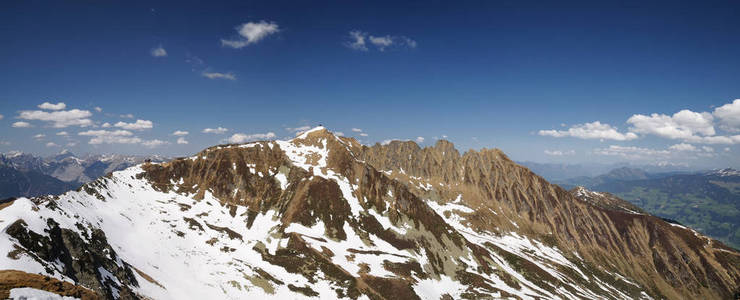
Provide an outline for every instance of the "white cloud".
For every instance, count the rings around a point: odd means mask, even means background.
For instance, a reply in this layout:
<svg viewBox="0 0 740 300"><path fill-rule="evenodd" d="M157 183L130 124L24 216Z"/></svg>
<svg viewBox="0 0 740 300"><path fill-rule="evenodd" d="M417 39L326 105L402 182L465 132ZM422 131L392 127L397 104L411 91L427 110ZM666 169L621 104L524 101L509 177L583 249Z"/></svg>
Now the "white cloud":
<svg viewBox="0 0 740 300"><path fill-rule="evenodd" d="M4 117L1 113L0 115L0 119L1 121Z"/></svg>
<svg viewBox="0 0 740 300"><path fill-rule="evenodd" d="M726 152L730 152L731 150L731 148L729 147L725 147L724 150Z"/></svg>
<svg viewBox="0 0 740 300"><path fill-rule="evenodd" d="M57 147L60 145L55 144L57 143L52 142L48 142L47 144L46 142L46 147Z"/></svg>
<svg viewBox="0 0 740 300"><path fill-rule="evenodd" d="M69 133L65 131L61 131L55 134L58 136L67 136L68 134Z"/></svg>
<svg viewBox="0 0 740 300"><path fill-rule="evenodd" d="M229 129L221 127L216 127L218 128L206 128L201 132L206 133L221 134L226 133Z"/></svg>
<svg viewBox="0 0 740 300"><path fill-rule="evenodd" d="M41 139L42 139L47 135L43 134L36 134L38 135L34 135L33 138L38 140Z"/></svg>
<svg viewBox="0 0 740 300"><path fill-rule="evenodd" d="M669 147L669 150L682 151L696 151L697 149L696 147L690 144L684 143L679 143L681 144L676 144Z"/></svg>
<svg viewBox="0 0 740 300"><path fill-rule="evenodd" d="M354 132L363 132L363 130L359 128L352 128L351 130Z"/></svg>
<svg viewBox="0 0 740 300"><path fill-rule="evenodd" d="M217 79L236 80L236 75L230 72L226 73L212 72L207 72L203 71L202 76L207 78L210 79Z"/></svg>
<svg viewBox="0 0 740 300"><path fill-rule="evenodd" d="M46 110L62 110L66 108L66 104L62 102L56 103L58 104L54 104L47 102L45 102L37 106L38 108Z"/></svg>
<svg viewBox="0 0 740 300"><path fill-rule="evenodd" d="M143 142L139 137L134 137L132 132L125 130L117 130L113 131L103 130L90 130L78 133L78 135L85 136L90 136L92 137L88 143L93 145L102 144L137 144Z"/></svg>
<svg viewBox="0 0 740 300"><path fill-rule="evenodd" d="M129 113L130 114L121 114L120 117L123 118L129 118L133 119L134 117L134 115Z"/></svg>
<svg viewBox="0 0 740 300"><path fill-rule="evenodd" d="M559 150L544 150L544 152L546 155L557 156L561 156L574 155L576 151L572 150L563 151Z"/></svg>
<svg viewBox="0 0 740 300"><path fill-rule="evenodd" d="M110 123L106 122L100 127L107 128L108 128L112 126Z"/></svg>
<svg viewBox="0 0 740 300"><path fill-rule="evenodd" d="M670 145L667 149L655 149L630 146L624 146L612 145L607 148L594 149L593 153L598 155L619 156L630 159L640 160L649 159L693 159L699 157L713 157L717 154L714 153L714 148L706 146L698 147L685 143Z"/></svg>
<svg viewBox="0 0 740 300"><path fill-rule="evenodd" d="M368 137L368 134L366 133L360 133L359 135L363 137Z"/></svg>
<svg viewBox="0 0 740 300"><path fill-rule="evenodd" d="M139 119L136 122L132 123L128 123L120 121L113 125L113 126L129 130L140 130L149 129L153 128L153 122L148 120L143 120Z"/></svg>
<svg viewBox="0 0 740 300"><path fill-rule="evenodd" d="M226 46L238 49L256 43L270 35L277 33L280 31L278 24L264 20L259 22L250 22L239 25L235 28L237 31L240 37L236 39L221 39L222 46Z"/></svg>
<svg viewBox="0 0 740 300"><path fill-rule="evenodd" d="M178 144L188 144L189 142L183 137L179 137L176 142Z"/></svg>
<svg viewBox="0 0 740 300"><path fill-rule="evenodd" d="M87 130L89 131L79 132L78 135L85 136L105 136L103 135L112 136L132 136L133 134L131 131L123 130L107 131L109 130Z"/></svg>
<svg viewBox="0 0 740 300"><path fill-rule="evenodd" d="M348 47L355 50L363 51L367 51L368 49L365 42L366 38L366 33L360 32L362 31L358 31L354 30L356 31L350 31L349 33L350 37L350 41L346 43L347 47Z"/></svg>
<svg viewBox="0 0 740 300"><path fill-rule="evenodd" d="M20 121L18 122L14 122L12 125L12 127L17 128L29 128L33 126L31 124L27 122Z"/></svg>
<svg viewBox="0 0 740 300"><path fill-rule="evenodd" d="M169 142L160 140L158 139L154 139L152 140L148 140L141 142L142 145L149 148L154 148L163 145L169 144Z"/></svg>
<svg viewBox="0 0 740 300"><path fill-rule="evenodd" d="M253 134L249 135L241 133L237 133L233 135L228 139L229 143L242 143L253 140L260 139L268 139L273 138L276 136L273 132L269 132L267 133L263 133Z"/></svg>
<svg viewBox="0 0 740 300"><path fill-rule="evenodd" d="M167 56L167 52L160 44L159 46L151 49L150 54L154 57L165 57Z"/></svg>
<svg viewBox="0 0 740 300"><path fill-rule="evenodd" d="M338 132L334 132L335 135L341 137L343 137L345 134L342 132L336 131Z"/></svg>
<svg viewBox="0 0 740 300"><path fill-rule="evenodd" d="M692 138L699 134L706 136L711 136L715 134L715 130L713 126L713 118L711 114L706 112L700 113L687 110L682 110L670 116L654 113L649 116L638 114L631 116L626 122L632 125L631 130L638 133L651 134L670 139L687 139Z"/></svg>
<svg viewBox="0 0 740 300"><path fill-rule="evenodd" d="M100 107L96 107L98 106L94 107L94 111L95 110L98 112L102 112L102 108Z"/></svg>
<svg viewBox="0 0 740 300"><path fill-rule="evenodd" d="M714 116L718 118L720 123L720 127L725 130L732 132L740 132L740 99L736 99L731 103L726 104L717 108L713 112Z"/></svg>
<svg viewBox="0 0 740 300"><path fill-rule="evenodd" d="M189 132L188 131L184 131L178 130L174 132L173 131L172 135L177 136L184 136L189 134Z"/></svg>
<svg viewBox="0 0 740 300"><path fill-rule="evenodd" d="M636 139L637 135L633 132L621 133L614 127L608 124L603 124L598 121L594 122L574 125L567 130L541 130L537 133L542 136L550 136L558 138L563 137L574 137L584 139L591 139L612 140L623 141Z"/></svg>
<svg viewBox="0 0 740 300"><path fill-rule="evenodd" d="M75 142L70 142L65 145L68 147L74 147L78 144Z"/></svg>
<svg viewBox="0 0 740 300"><path fill-rule="evenodd" d="M368 43L381 52L391 48L417 48L417 42L405 36L380 35L378 36L368 34L368 33L357 30L349 31L349 40L344 44L349 48L361 51L369 51Z"/></svg>
<svg viewBox="0 0 740 300"><path fill-rule="evenodd" d="M36 120L48 122L55 128L64 128L70 126L76 126L85 127L93 125L93 121L88 118L93 114L91 112L86 110L73 109L68 111L60 110L50 112L37 110L33 111L21 111L18 117L19 119L30 120ZM45 105L43 104L38 106Z"/></svg>
<svg viewBox="0 0 740 300"><path fill-rule="evenodd" d="M420 136L416 138L416 142L419 143L423 143L425 139L425 138Z"/></svg>
<svg viewBox="0 0 740 300"><path fill-rule="evenodd" d="M378 37L370 35L369 38L370 43L377 47L380 51L384 51L385 49L393 44L393 40L391 36L387 35Z"/></svg>
<svg viewBox="0 0 740 300"><path fill-rule="evenodd" d="M733 136L692 136L685 139L685 141L694 143L715 144L733 144L740 143L740 135L735 135Z"/></svg>
<svg viewBox="0 0 740 300"><path fill-rule="evenodd" d="M646 159L644 158L659 156L659 157L671 155L671 152L667 150L660 150L630 146L626 146L612 145L607 148L594 149L594 153L598 155L615 156L619 156L624 157L630 159Z"/></svg>

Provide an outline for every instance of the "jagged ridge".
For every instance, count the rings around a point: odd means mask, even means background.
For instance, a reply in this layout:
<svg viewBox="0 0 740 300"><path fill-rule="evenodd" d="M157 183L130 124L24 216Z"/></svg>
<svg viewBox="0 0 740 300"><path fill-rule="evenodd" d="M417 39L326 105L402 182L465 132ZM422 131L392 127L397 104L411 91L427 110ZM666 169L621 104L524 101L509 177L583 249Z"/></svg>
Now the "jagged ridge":
<svg viewBox="0 0 740 300"><path fill-rule="evenodd" d="M576 198L512 162L497 149L459 154L449 142L439 142L435 147L420 149L416 144L395 142L385 146L364 147L352 139L337 137L320 127L291 140L211 147L192 157L159 164L147 164L111 174L59 199L20 199L0 211L3 220L21 219L23 210L36 209L44 222L52 219L76 232L74 224L102 230L117 256L116 267L134 269L134 281L112 274L118 281L98 276L107 290L66 277L72 266L32 258L39 252L24 246L18 237L5 237L20 246L15 259L4 259L2 263L76 282L100 294L115 298L109 291L132 290L125 297L173 298L266 296L376 298L478 298L482 297L553 298L677 298L692 294L715 298L730 295L738 283L738 253L711 241L705 249L692 250L697 239L703 245L705 238L652 217L602 209ZM680 277L651 279L659 270L649 263L636 267L630 260L645 262L636 252L655 253L651 262ZM129 246L133 233L142 241L157 253ZM30 222L29 229L43 235L46 224ZM685 278L680 268L694 268L698 275ZM118 228L130 225L131 234L122 234ZM690 259L675 261L676 252Z"/></svg>

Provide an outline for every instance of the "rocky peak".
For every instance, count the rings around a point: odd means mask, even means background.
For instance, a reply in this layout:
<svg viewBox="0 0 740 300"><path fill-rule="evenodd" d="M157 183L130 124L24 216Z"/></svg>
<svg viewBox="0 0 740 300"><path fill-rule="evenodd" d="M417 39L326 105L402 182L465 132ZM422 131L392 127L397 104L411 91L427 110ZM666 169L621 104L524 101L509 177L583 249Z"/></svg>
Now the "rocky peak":
<svg viewBox="0 0 740 300"><path fill-rule="evenodd" d="M18 225L9 233L5 227L2 237L12 242L0 244L0 249L14 254L0 257L0 264L73 282L107 298L117 298L116 293L134 298L195 298L298 297L398 299L526 298L617 298L621 299L682 298L727 298L740 283L739 253L686 228L671 225L655 217L604 208L568 193L508 159L499 149L485 149L461 154L447 141L423 148L410 141L368 147L319 127L286 141L265 141L209 147L194 156L161 163L146 163L97 179L78 190L55 198L19 199L0 207L0 219ZM72 262L60 264L46 250L56 245L78 254L78 243L63 243L73 236L88 240L91 232L97 232L95 255L81 268ZM130 247L133 238L138 245L154 245L156 252L143 246ZM68 229L67 237L46 232Z"/></svg>

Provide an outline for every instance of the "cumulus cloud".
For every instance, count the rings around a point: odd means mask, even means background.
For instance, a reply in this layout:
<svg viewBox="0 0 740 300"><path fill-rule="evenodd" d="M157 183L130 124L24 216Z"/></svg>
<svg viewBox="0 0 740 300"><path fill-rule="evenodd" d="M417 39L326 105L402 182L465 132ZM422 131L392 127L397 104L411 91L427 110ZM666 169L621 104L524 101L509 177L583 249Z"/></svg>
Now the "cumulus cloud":
<svg viewBox="0 0 740 300"><path fill-rule="evenodd" d="M345 134L342 132L336 131L338 132L334 132L335 135L341 137L343 137Z"/></svg>
<svg viewBox="0 0 740 300"><path fill-rule="evenodd" d="M121 114L120 117L123 118L129 118L133 119L134 117L134 115L129 113L130 114Z"/></svg>
<svg viewBox="0 0 740 300"><path fill-rule="evenodd" d="M237 30L239 37L232 39L221 39L222 46L225 46L237 49L245 47L249 45L254 44L262 40L268 36L279 32L280 29L277 23L264 21L257 22L248 22L240 25L235 28Z"/></svg>
<svg viewBox="0 0 740 300"><path fill-rule="evenodd" d="M218 128L206 128L201 132L205 133L222 134L223 134L230 130L229 129L221 127L216 127Z"/></svg>
<svg viewBox="0 0 740 300"><path fill-rule="evenodd" d="M61 131L55 134L58 136L67 136L68 134L69 133L65 131Z"/></svg>
<svg viewBox="0 0 740 300"><path fill-rule="evenodd" d="M576 151L572 150L568 150L564 151L560 150L544 150L544 152L546 155L555 156L561 156L574 155Z"/></svg>
<svg viewBox="0 0 740 300"><path fill-rule="evenodd" d="M352 128L351 130L354 132L363 132L363 130L359 128Z"/></svg>
<svg viewBox="0 0 740 300"><path fill-rule="evenodd" d="M202 71L202 76L207 78L210 79L218 79L233 80L231 81L236 80L236 75L230 72L226 73L212 72L208 72L204 71L203 73Z"/></svg>
<svg viewBox="0 0 740 300"><path fill-rule="evenodd" d="M106 130L90 130L78 133L78 135L83 136L92 136L88 143L93 145L104 144L137 144L143 142L140 138L133 136L133 132L125 130L116 130L112 131Z"/></svg>
<svg viewBox="0 0 740 300"><path fill-rule="evenodd" d="M172 133L172 135L177 136L184 136L190 134L188 133L190 132L186 131L177 130Z"/></svg>
<svg viewBox="0 0 740 300"><path fill-rule="evenodd" d="M423 143L425 139L425 138L420 136L416 138L416 142L419 143Z"/></svg>
<svg viewBox="0 0 740 300"><path fill-rule="evenodd" d="M179 137L176 142L178 144L188 144L189 142L183 137Z"/></svg>
<svg viewBox="0 0 740 300"><path fill-rule="evenodd" d="M112 125L110 123L106 122L105 123L101 125L101 127L106 128L112 127Z"/></svg>
<svg viewBox="0 0 740 300"><path fill-rule="evenodd" d="M167 55L167 51L162 47L164 46L160 45L157 47L153 48L150 50L150 54L154 57L166 57Z"/></svg>
<svg viewBox="0 0 740 300"><path fill-rule="evenodd" d="M42 139L47 135L43 134L36 134L38 135L34 135L33 138L38 140Z"/></svg>
<svg viewBox="0 0 740 300"><path fill-rule="evenodd" d="M252 134L248 135L243 133L238 133L234 134L228 139L229 143L243 143L249 141L260 139L270 139L275 137L276 136L273 132L270 132L266 133L262 133Z"/></svg>
<svg viewBox="0 0 740 300"><path fill-rule="evenodd" d="M154 139L152 140L148 140L141 142L142 145L149 148L153 148L164 145L169 144L169 142L160 140L158 139Z"/></svg>
<svg viewBox="0 0 740 300"><path fill-rule="evenodd" d="M636 138L638 133L644 136L650 135L670 139L680 140L685 143L706 144L740 144L740 134L731 135L740 131L740 98L718 107L712 113L706 112L697 112L685 109L670 115L658 113L653 113L649 115L634 114L625 122L630 125L629 132L622 134L615 130L610 130L608 125L596 122L573 126L568 130L539 130L539 134L545 136L561 137L570 136L599 136L600 134L591 135L586 133L594 131L583 125L590 125L595 128L604 126L603 130L596 130L607 136L603 139L624 140L630 140ZM719 134L715 126L724 131ZM582 129L580 133L573 129Z"/></svg>
<svg viewBox="0 0 740 300"><path fill-rule="evenodd" d="M368 45L372 45L376 49L381 52L391 48L417 48L417 42L405 36L380 35L378 36L368 34L368 33L357 30L349 31L349 36L345 44L348 48L360 51L368 51L369 49Z"/></svg>
<svg viewBox="0 0 740 300"><path fill-rule="evenodd" d="M720 127L725 130L732 132L740 132L740 99L736 99L731 103L729 103L716 108L712 114L719 119Z"/></svg>
<svg viewBox="0 0 740 300"><path fill-rule="evenodd" d="M715 134L715 130L713 126L713 116L709 113L704 112L700 113L687 110L682 110L670 116L654 113L649 116L638 114L634 115L627 120L628 124L632 125L631 130L638 133L651 134L670 139L686 139L691 138L699 134L706 136L711 136Z"/></svg>
<svg viewBox="0 0 740 300"><path fill-rule="evenodd" d="M48 142L47 144L46 142L46 147L58 147L59 145L53 142Z"/></svg>
<svg viewBox="0 0 740 300"><path fill-rule="evenodd" d="M15 128L29 128L33 126L30 123L22 121L17 121L19 122L14 122L11 126Z"/></svg>
<svg viewBox="0 0 740 300"><path fill-rule="evenodd" d="M98 106L94 107L94 110L98 112L102 112L102 108L100 107L96 107Z"/></svg>
<svg viewBox="0 0 740 300"><path fill-rule="evenodd" d="M137 121L133 123L128 123L120 121L113 125L113 126L128 130L140 130L149 129L153 128L153 121L137 119Z"/></svg>
<svg viewBox="0 0 740 300"><path fill-rule="evenodd" d="M366 133L360 133L359 135L363 137L368 137L368 134Z"/></svg>
<svg viewBox="0 0 740 300"><path fill-rule="evenodd" d="M614 127L608 124L603 124L598 121L594 122L574 125L567 130L541 130L537 133L542 136L550 136L558 138L565 137L574 137L584 139L591 139L612 140L623 141L636 139L637 135L632 132L621 133Z"/></svg>
<svg viewBox="0 0 740 300"><path fill-rule="evenodd" d="M18 117L19 119L28 120L37 120L51 123L51 126L55 128L64 128L70 126L76 126L85 127L90 126L94 123L88 118L93 115L91 112L86 110L73 109L71 110L58 110L50 112L38 110L30 111L21 111ZM38 106L40 107L48 103L45 103Z"/></svg>
<svg viewBox="0 0 740 300"><path fill-rule="evenodd" d="M45 102L37 106L38 108L46 110L62 110L66 108L66 104L62 102L56 103L58 104L54 104L47 102Z"/></svg>
<svg viewBox="0 0 740 300"><path fill-rule="evenodd" d="M1 113L0 115L0 119L1 121L4 117Z"/></svg>

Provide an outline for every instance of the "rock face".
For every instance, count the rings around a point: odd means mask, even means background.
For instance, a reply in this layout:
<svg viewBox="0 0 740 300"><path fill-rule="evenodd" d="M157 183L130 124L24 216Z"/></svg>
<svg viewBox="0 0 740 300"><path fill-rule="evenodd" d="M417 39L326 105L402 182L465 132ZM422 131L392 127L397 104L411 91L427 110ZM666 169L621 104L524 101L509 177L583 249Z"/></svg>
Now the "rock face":
<svg viewBox="0 0 740 300"><path fill-rule="evenodd" d="M1 240L0 269L17 270L75 284L74 288L105 298L197 299L206 298L238 299L251 297L272 298L427 299L493 298L598 299L724 299L733 297L740 285L740 253L684 227L617 205L615 200L584 199L557 187L515 163L499 150L470 151L462 155L449 142L441 141L431 148L421 148L410 141L365 147L354 140L335 136L323 128L316 128L290 141L273 141L211 147L194 156L163 163L147 163L119 171L58 197L24 198L0 205ZM72 286L56 292L29 279L27 286L59 293L71 293Z"/></svg>

